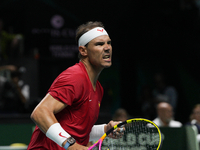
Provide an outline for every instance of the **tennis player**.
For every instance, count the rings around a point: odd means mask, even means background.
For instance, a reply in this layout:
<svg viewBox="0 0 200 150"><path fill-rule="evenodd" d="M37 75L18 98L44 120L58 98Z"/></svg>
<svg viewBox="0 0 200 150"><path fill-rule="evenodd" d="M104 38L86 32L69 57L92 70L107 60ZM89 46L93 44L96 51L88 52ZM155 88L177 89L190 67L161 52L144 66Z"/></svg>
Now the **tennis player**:
<svg viewBox="0 0 200 150"><path fill-rule="evenodd" d="M102 23L100 22L89 22L82 25L77 29L76 38L79 50L79 63L75 64L64 71L54 80L46 95L33 111L30 118L36 123L36 127L32 135L28 150L65 150L63 149L72 150L87 150L89 145L88 144L90 141L97 140L110 128L119 123L111 121L108 124L94 125L98 118L101 102L103 95L103 89L98 80L98 78L102 70L111 66L112 52L111 40Z"/></svg>

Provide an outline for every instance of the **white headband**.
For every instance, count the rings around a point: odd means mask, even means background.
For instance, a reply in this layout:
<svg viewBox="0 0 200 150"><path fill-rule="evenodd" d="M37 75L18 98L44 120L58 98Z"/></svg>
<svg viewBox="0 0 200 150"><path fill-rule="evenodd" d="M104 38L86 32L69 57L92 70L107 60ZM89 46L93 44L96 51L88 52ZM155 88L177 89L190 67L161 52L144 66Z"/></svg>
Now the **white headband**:
<svg viewBox="0 0 200 150"><path fill-rule="evenodd" d="M109 35L108 34L104 28L100 27L95 27L97 28L94 28L85 33L79 38L78 45L80 46L84 46L89 42L95 38L99 36L105 35Z"/></svg>

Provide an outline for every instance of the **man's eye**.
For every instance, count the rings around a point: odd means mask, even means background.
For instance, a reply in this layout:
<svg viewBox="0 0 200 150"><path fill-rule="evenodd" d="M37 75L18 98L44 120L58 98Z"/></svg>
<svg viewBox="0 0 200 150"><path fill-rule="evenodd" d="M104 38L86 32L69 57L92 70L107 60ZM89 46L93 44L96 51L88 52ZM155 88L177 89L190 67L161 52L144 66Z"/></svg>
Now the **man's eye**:
<svg viewBox="0 0 200 150"><path fill-rule="evenodd" d="M104 45L104 42L100 42L96 43L97 47L99 45L100 46Z"/></svg>

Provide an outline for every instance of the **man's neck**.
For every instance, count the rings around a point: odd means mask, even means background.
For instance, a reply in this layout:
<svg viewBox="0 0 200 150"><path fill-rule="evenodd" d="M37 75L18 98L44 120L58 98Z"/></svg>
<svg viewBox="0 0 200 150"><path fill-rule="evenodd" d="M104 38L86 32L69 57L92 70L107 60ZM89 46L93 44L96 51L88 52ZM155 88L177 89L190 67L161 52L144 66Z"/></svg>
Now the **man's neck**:
<svg viewBox="0 0 200 150"><path fill-rule="evenodd" d="M96 83L100 74L102 70L103 69L97 69L91 65L91 64L86 61L82 60L80 60L84 65L88 74L90 80L92 84L94 90L96 90Z"/></svg>

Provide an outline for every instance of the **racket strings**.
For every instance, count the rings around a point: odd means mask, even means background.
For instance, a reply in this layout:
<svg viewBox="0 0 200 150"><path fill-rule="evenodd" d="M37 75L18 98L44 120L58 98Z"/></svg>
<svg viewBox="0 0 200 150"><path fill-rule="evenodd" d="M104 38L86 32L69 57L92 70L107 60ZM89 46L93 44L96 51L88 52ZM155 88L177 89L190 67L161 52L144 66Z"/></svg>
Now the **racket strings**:
<svg viewBox="0 0 200 150"><path fill-rule="evenodd" d="M136 149L149 150L157 150L157 149L159 142L159 136L157 128L153 125L148 122L144 121L140 121L134 120L132 122L124 125L125 130L124 133L123 137L118 139L112 139L107 137L104 141L102 145L102 150L106 150L104 149L111 150L127 150L131 149L138 150Z"/></svg>

